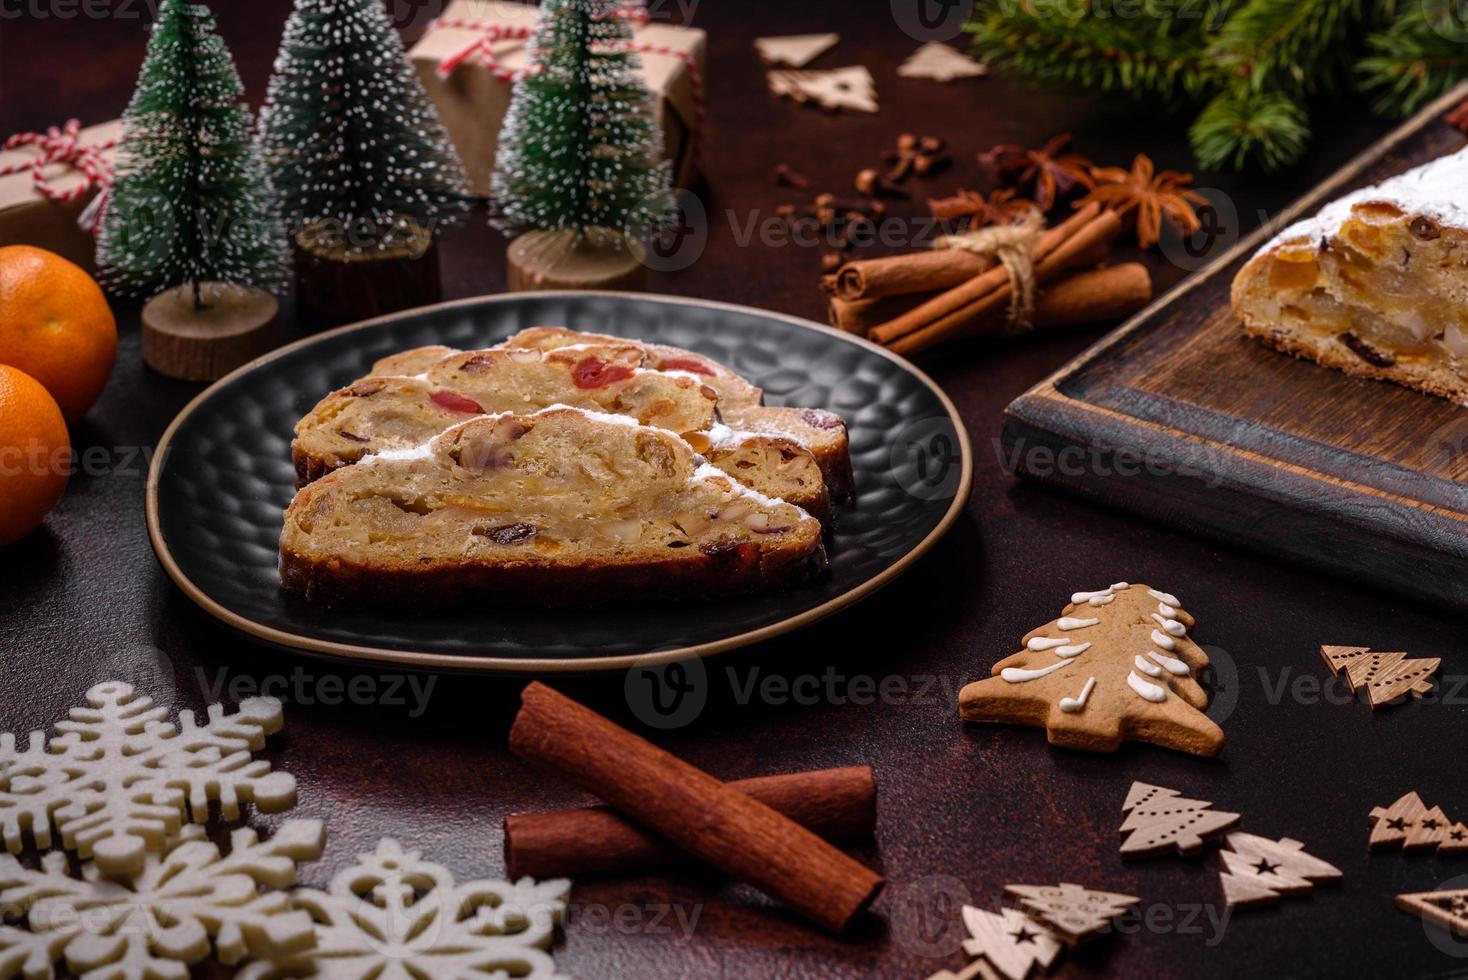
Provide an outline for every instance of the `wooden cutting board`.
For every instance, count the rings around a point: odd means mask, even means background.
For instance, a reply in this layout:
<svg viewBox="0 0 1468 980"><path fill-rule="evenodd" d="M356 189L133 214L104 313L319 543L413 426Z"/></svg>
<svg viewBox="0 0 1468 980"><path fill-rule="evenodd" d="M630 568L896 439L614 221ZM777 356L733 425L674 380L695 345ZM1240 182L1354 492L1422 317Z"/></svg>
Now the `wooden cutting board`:
<svg viewBox="0 0 1468 980"><path fill-rule="evenodd" d="M1234 274L1272 233L1351 189L1373 183L1463 146L1465 137L1440 118L1468 94L1468 84L1432 105L1361 155L1279 217L1008 406L1003 433L1007 464L1012 471L1182 528L1440 603L1468 609L1468 409L1388 383L1358 379L1275 352L1244 336L1228 301Z"/></svg>

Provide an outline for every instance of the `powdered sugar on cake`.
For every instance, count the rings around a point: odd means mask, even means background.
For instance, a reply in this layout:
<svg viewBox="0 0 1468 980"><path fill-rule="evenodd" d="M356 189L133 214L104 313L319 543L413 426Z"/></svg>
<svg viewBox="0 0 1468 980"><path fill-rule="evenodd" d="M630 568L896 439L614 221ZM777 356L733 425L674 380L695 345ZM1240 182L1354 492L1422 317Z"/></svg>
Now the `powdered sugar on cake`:
<svg viewBox="0 0 1468 980"><path fill-rule="evenodd" d="M1313 216L1290 225L1269 241L1261 251L1267 251L1284 242L1299 240L1313 240L1334 234L1350 215L1353 206L1367 202L1387 202L1412 215L1423 214L1442 224L1468 229L1468 198L1461 189L1468 187L1468 146L1456 153L1445 156L1386 180L1377 185L1361 188L1331 202Z"/></svg>

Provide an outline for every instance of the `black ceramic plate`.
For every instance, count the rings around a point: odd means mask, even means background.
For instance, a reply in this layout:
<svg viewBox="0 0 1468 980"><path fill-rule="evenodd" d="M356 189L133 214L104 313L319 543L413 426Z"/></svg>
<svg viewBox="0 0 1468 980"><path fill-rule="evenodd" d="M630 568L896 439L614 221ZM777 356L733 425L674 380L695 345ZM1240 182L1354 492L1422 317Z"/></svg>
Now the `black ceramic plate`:
<svg viewBox="0 0 1468 980"><path fill-rule="evenodd" d="M948 529L963 507L971 486L970 446L952 404L934 383L903 360L861 340L803 320L731 305L640 295L577 292L510 295L459 301L377 319L315 336L267 355L218 382L183 410L164 435L150 474L146 512L152 544L166 571L194 602L232 626L271 644L348 658L435 668L528 671L619 669L731 649L808 624L868 594L900 573ZM312 606L279 590L276 545L294 484L290 448L293 426L323 395L367 373L376 358L434 342L465 349L488 346L523 328L547 323L688 347L725 363L764 389L768 403L830 409L847 419L858 494L854 505L839 509L828 545L831 572L808 587L786 593L685 604L645 604L566 613L508 606L426 615L333 611Z"/></svg>

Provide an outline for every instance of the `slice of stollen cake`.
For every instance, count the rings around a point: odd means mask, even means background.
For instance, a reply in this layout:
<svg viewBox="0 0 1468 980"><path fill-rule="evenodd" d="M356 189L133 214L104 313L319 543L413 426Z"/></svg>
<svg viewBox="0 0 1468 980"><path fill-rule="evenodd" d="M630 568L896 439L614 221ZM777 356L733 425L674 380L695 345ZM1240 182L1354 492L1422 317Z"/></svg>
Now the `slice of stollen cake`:
<svg viewBox="0 0 1468 980"><path fill-rule="evenodd" d="M453 606L476 596L552 605L581 605L628 598L687 598L779 589L805 582L825 568L821 524L796 506L750 491L707 463L674 433L638 424L633 419L574 408L554 407L534 413L485 416L452 427L421 448L389 451L331 473L300 491L287 511L279 549L282 586L313 601L419 608Z"/></svg>
<svg viewBox="0 0 1468 980"><path fill-rule="evenodd" d="M1241 269L1232 286L1232 303L1247 332L1272 347L1354 375L1381 379L1468 404L1468 191L1468 153L1468 148L1335 200L1315 216L1288 227L1265 246Z"/></svg>
<svg viewBox="0 0 1468 980"><path fill-rule="evenodd" d="M383 451L421 445L449 426L478 414L534 411L558 404L627 416L683 436L714 465L754 490L798 505L826 524L830 518L830 501L821 467L810 452L779 432L744 432L716 421L717 394L697 376L644 368L645 351L639 346L585 344L572 349L492 349L443 353L447 348L422 348L379 361L375 374L330 394L297 424L292 450L299 488L333 470Z"/></svg>

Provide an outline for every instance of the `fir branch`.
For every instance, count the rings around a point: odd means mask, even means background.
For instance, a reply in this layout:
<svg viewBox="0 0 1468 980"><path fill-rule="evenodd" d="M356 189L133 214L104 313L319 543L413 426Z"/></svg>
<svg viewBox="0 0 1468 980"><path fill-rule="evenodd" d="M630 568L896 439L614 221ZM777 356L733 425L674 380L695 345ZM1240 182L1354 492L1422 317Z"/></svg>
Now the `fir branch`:
<svg viewBox="0 0 1468 980"><path fill-rule="evenodd" d="M1234 73L1246 77L1256 89L1262 89L1270 79L1280 75L1304 92L1314 91L1334 79L1338 73L1325 70L1329 61L1341 58L1348 46L1344 43L1353 27L1362 21L1361 0L1250 0L1225 21L1208 54Z"/></svg>
<svg viewBox="0 0 1468 980"><path fill-rule="evenodd" d="M1176 15L1180 5L1146 0L1131 17L1101 16L1089 7L1055 0L1001 0L980 7L977 18L965 27L978 54L991 62L1011 65L1023 73L1047 81L1077 84L1087 88L1173 98L1181 94L1197 96L1215 82L1216 69L1200 60L1202 36L1207 24L1204 16L1183 18Z"/></svg>
<svg viewBox="0 0 1468 980"><path fill-rule="evenodd" d="M1301 105L1284 93L1254 91L1244 85L1220 93L1207 105L1189 130L1190 143L1201 166L1210 170L1228 165L1241 169L1249 159L1256 160L1265 170L1274 170L1295 161L1302 153L1309 134L1307 114Z"/></svg>
<svg viewBox="0 0 1468 980"><path fill-rule="evenodd" d="M1374 108L1381 113L1407 115L1450 89L1468 73L1468 25L1457 12L1458 5L1452 0L1424 0L1419 4L1406 7L1388 29L1370 35L1366 42L1371 53L1356 65L1362 88L1376 93Z"/></svg>

